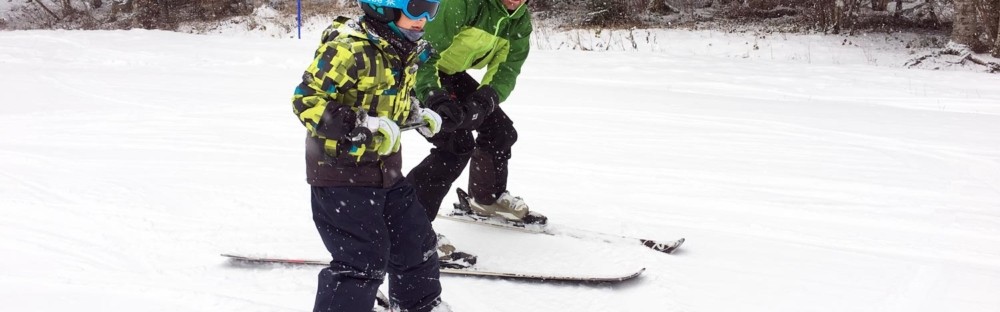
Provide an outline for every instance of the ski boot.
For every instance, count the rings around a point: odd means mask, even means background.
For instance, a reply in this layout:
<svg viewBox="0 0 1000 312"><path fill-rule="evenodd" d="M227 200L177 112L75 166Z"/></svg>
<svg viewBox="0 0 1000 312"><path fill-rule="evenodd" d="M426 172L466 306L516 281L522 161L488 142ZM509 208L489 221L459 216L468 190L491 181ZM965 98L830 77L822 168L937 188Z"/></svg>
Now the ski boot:
<svg viewBox="0 0 1000 312"><path fill-rule="evenodd" d="M471 212L477 215L487 217L500 217L509 221L520 222L524 224L545 225L547 222L547 217L535 212L531 212L521 197L516 197L510 194L509 191L504 191L496 200L493 204L482 204L474 199L470 198L468 207L470 208Z"/></svg>
<svg viewBox="0 0 1000 312"><path fill-rule="evenodd" d="M372 312L387 312L400 311L399 307L392 304L386 295L379 289L376 296L376 301L374 306ZM430 312L452 312L452 310L448 304L439 298L433 303L435 307L431 309Z"/></svg>
<svg viewBox="0 0 1000 312"><path fill-rule="evenodd" d="M471 267L475 264L477 259L476 256L465 252L458 251L443 234L437 234L437 248L436 248L440 266L441 268L458 269L466 269Z"/></svg>

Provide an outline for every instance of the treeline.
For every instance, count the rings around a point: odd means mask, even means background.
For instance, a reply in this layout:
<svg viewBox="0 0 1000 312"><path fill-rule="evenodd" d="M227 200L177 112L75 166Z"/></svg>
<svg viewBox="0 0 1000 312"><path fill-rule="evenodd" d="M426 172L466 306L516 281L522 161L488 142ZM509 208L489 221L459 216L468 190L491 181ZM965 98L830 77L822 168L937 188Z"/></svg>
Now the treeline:
<svg viewBox="0 0 1000 312"><path fill-rule="evenodd" d="M1000 0L533 0L528 3L541 18L554 18L567 27L669 27L723 22L735 25L757 23L767 26L776 26L785 31L812 31L849 34L868 31L931 30L939 32L951 32L953 41L965 45L975 52L990 52L1000 57ZM263 6L273 8L287 16L295 15L296 0L28 0L53 22L46 24L36 23L37 27L86 28L127 28L132 27L173 29L180 23L191 21L212 21L227 17L248 15L256 8ZM309 14L333 14L356 8L355 0L302 0L304 11ZM38 20L40 16L27 16L24 20Z"/></svg>
<svg viewBox="0 0 1000 312"><path fill-rule="evenodd" d="M531 3L536 7L559 10L575 6L585 7L583 23L595 26L629 25L641 25L650 22L650 15L678 15L681 21L693 22L724 19L748 21L778 19L775 23L792 23L809 27L814 30L830 33L850 32L856 29L869 30L873 25L888 24L911 28L916 27L929 28L947 26L950 20L940 18L941 11L952 11L952 0L565 0L535 0Z"/></svg>
<svg viewBox="0 0 1000 312"><path fill-rule="evenodd" d="M33 23L39 26L53 26L89 28L131 28L136 27L152 29L172 29L179 23L190 21L211 21L223 18L250 14L254 8L262 5L283 6L288 0L122 0L29 0L33 5L46 13L51 20L49 23ZM33 18L30 11L24 13L22 17Z"/></svg>
<svg viewBox="0 0 1000 312"><path fill-rule="evenodd" d="M841 33L850 34L871 31L930 30L947 32L952 31L952 41L965 45L979 53L990 51L1000 58L1000 0L533 0L530 4L543 11L553 11L561 14L573 8L585 8L580 14L579 23L584 26L597 27L662 27L665 20L683 23L695 23L725 20L737 23L760 23L771 26L793 26L780 28L785 30L812 31L837 34ZM663 19L670 16L676 16L672 19Z"/></svg>

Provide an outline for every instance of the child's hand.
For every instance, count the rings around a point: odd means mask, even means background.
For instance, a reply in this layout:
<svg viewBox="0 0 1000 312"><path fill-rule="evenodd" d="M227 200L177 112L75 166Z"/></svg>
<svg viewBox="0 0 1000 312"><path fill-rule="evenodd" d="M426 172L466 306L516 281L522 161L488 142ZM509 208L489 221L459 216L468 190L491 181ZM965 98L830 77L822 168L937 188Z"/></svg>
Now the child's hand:
<svg viewBox="0 0 1000 312"><path fill-rule="evenodd" d="M424 108L419 109L419 115L420 119L425 126L416 129L422 135L429 138L440 132L442 123L442 117L438 114L432 110Z"/></svg>

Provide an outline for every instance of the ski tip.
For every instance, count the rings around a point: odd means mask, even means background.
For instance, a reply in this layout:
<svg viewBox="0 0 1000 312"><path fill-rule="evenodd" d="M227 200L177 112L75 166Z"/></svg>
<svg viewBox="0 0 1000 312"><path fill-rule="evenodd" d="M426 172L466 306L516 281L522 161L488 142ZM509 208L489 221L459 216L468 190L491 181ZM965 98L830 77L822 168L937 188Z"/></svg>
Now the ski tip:
<svg viewBox="0 0 1000 312"><path fill-rule="evenodd" d="M656 241L644 239L639 239L640 243L644 246L651 249L664 253L670 254L684 243L685 239L683 237L679 239L668 243L661 243Z"/></svg>
<svg viewBox="0 0 1000 312"><path fill-rule="evenodd" d="M635 278L641 275L646 271L646 267L643 267L638 270L630 275L626 276L624 276L614 281L617 282L622 282L630 280Z"/></svg>
<svg viewBox="0 0 1000 312"><path fill-rule="evenodd" d="M679 248L686 240L685 238L681 238L676 241L673 247L671 247L667 253L671 254Z"/></svg>

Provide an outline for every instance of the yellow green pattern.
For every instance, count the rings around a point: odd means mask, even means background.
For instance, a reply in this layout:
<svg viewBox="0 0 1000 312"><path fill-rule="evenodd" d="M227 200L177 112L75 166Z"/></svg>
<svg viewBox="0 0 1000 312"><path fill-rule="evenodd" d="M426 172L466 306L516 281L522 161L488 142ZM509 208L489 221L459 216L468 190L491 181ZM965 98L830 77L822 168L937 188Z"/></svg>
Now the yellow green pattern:
<svg viewBox="0 0 1000 312"><path fill-rule="evenodd" d="M338 138L324 138L316 129L325 111L345 105L359 115L372 115L388 117L400 125L409 117L411 102L410 93L416 78L416 54L404 62L397 54L384 52L389 46L388 42L371 34L356 20L340 17L324 32L321 44L315 53L314 59L303 75L303 81L296 89L292 100L293 110L312 137L325 140L323 146L328 154L336 157ZM350 153L359 159L368 153L377 156L376 151L381 141L377 139L370 144L356 148ZM392 68L406 68L397 75ZM404 81L397 81L400 76Z"/></svg>

